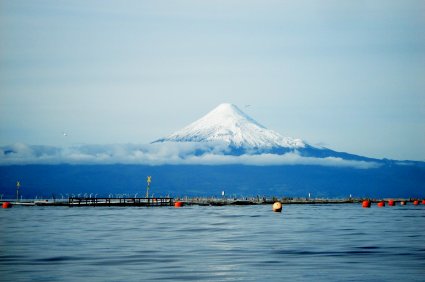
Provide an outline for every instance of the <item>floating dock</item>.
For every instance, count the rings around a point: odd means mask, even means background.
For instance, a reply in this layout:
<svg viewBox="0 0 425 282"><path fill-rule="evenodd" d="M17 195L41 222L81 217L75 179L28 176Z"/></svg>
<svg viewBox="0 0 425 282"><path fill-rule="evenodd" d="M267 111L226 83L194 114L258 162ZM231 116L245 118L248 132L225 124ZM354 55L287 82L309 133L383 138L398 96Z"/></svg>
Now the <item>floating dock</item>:
<svg viewBox="0 0 425 282"><path fill-rule="evenodd" d="M113 198L71 197L67 199L31 200L16 201L10 200L0 200L0 204L7 201L13 205L24 206L53 206L76 207L94 207L98 206L109 207L151 207L174 206L175 202L180 202L186 206L194 205L205 206L222 206L233 205L237 206L244 205L257 205L272 204L277 201L281 202L283 205L298 204L305 204L309 205L320 204L340 204L361 203L365 199L359 198L337 199L289 198L283 198L279 199L275 197L271 198L252 197L250 198L235 198L195 197L173 198L165 197L153 198L119 197ZM414 199L390 199L395 203L404 205L409 202L414 203ZM383 201L390 201L387 199L368 199L373 203L377 203ZM425 204L425 201L421 204Z"/></svg>
<svg viewBox="0 0 425 282"><path fill-rule="evenodd" d="M72 207L77 206L137 206L149 207L153 206L172 206L174 202L173 203L173 198L81 198L77 197L77 198L72 197L68 199L68 206Z"/></svg>
<svg viewBox="0 0 425 282"><path fill-rule="evenodd" d="M40 200L28 201L12 202L13 205L30 206L64 206L70 207L101 206L114 207L112 206L121 207L128 206L147 207L174 206L174 199L172 198L109 198L99 198L77 197L71 197L64 200Z"/></svg>

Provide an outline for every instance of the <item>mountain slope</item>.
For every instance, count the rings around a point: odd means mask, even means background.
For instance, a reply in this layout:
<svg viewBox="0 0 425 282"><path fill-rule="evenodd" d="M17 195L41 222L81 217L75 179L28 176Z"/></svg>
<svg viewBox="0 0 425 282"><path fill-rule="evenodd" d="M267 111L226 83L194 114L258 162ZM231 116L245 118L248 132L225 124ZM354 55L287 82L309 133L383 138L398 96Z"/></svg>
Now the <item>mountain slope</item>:
<svg viewBox="0 0 425 282"><path fill-rule="evenodd" d="M288 153L295 153L303 157L324 158L338 158L346 160L351 160L373 162L383 162L383 161L342 152L337 152L327 148L313 146L302 140L289 137L285 137L274 131L266 128L240 110L237 106L227 103L223 103L204 116L180 130L164 138L157 140L151 143L182 142L209 143L211 147L225 144L224 149L221 153L227 155L241 155L269 154L282 155ZM200 155L213 150L198 150L194 155Z"/></svg>
<svg viewBox="0 0 425 282"><path fill-rule="evenodd" d="M221 191L225 190L227 195L235 195L239 197L246 197L258 195L284 197L307 197L309 192L314 197L347 197L351 194L355 197L370 197L374 198L389 197L425 197L424 185L425 181L425 168L416 166L383 166L374 170L304 165L292 166L257 166L235 165L208 166L202 165L172 165L154 166L132 165L22 165L18 166L0 166L0 189L3 199L16 197L16 181L20 180L22 185L20 191L24 198L50 197L54 194L57 199L69 195L96 195L100 197L107 197L111 194L115 195L124 193L134 197L135 193L139 196L146 194L146 176L152 176L152 183L149 191L156 196L164 196L169 195L173 197L196 196L221 197Z"/></svg>
<svg viewBox="0 0 425 282"><path fill-rule="evenodd" d="M154 143L159 142L222 142L231 147L238 148L243 148L268 149L277 147L292 148L303 148L306 144L301 140L282 136L276 132L266 128L244 113L239 108L232 104L225 103L220 105L198 120L178 131L164 138L154 141Z"/></svg>

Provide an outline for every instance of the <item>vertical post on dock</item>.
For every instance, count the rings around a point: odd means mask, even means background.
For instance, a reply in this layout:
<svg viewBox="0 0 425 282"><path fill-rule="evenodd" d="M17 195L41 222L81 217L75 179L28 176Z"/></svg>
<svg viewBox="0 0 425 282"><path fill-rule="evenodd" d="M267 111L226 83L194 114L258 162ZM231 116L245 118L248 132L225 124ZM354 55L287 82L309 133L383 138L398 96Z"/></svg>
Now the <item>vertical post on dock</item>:
<svg viewBox="0 0 425 282"><path fill-rule="evenodd" d="M19 190L21 183L20 185L20 181L17 181L16 186L16 200L18 203L19 199Z"/></svg>
<svg viewBox="0 0 425 282"><path fill-rule="evenodd" d="M146 194L146 198L149 198L149 192L151 180L151 176L147 176L147 187Z"/></svg>

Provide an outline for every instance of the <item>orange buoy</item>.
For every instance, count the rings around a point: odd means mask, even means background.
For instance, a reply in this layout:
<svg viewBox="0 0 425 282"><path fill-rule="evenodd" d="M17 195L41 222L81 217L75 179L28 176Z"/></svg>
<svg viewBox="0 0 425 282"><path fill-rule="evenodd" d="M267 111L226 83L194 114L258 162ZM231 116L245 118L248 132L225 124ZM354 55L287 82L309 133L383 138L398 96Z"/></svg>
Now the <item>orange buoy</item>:
<svg viewBox="0 0 425 282"><path fill-rule="evenodd" d="M395 206L395 201L393 200L389 200L388 203L389 206Z"/></svg>
<svg viewBox="0 0 425 282"><path fill-rule="evenodd" d="M2 207L3 208L5 209L13 207L11 206L13 205L9 202L3 202Z"/></svg>
<svg viewBox="0 0 425 282"><path fill-rule="evenodd" d="M178 208L183 207L183 202L179 201L178 201L174 203L174 207Z"/></svg>
<svg viewBox="0 0 425 282"><path fill-rule="evenodd" d="M368 200L364 200L362 203L362 207L365 208L370 208L371 206L371 202Z"/></svg>
<svg viewBox="0 0 425 282"><path fill-rule="evenodd" d="M385 207L385 202L383 201L381 201L377 203L377 206L380 207Z"/></svg>
<svg viewBox="0 0 425 282"><path fill-rule="evenodd" d="M413 203L413 205L419 205L419 201L418 200L414 200Z"/></svg>
<svg viewBox="0 0 425 282"><path fill-rule="evenodd" d="M279 202L275 202L272 207L273 211L276 212L281 212L282 210L282 204Z"/></svg>
<svg viewBox="0 0 425 282"><path fill-rule="evenodd" d="M406 201L402 201L401 200L400 205L406 205Z"/></svg>

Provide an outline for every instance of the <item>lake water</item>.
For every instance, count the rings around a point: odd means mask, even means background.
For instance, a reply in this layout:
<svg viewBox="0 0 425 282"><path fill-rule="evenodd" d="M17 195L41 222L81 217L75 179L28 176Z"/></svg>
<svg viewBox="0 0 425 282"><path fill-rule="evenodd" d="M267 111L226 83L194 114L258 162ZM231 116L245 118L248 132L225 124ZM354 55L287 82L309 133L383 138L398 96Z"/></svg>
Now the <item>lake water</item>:
<svg viewBox="0 0 425 282"><path fill-rule="evenodd" d="M282 213L272 213L270 205L209 207L196 206L179 208L167 207L147 208L127 207L123 208L83 207L78 208L50 207L16 207L0 210L0 281L151 281L155 280L192 281L385 281L425 281L425 206L403 206L363 209L360 204L340 204L336 205L285 205Z"/></svg>

